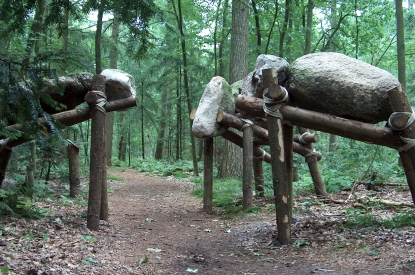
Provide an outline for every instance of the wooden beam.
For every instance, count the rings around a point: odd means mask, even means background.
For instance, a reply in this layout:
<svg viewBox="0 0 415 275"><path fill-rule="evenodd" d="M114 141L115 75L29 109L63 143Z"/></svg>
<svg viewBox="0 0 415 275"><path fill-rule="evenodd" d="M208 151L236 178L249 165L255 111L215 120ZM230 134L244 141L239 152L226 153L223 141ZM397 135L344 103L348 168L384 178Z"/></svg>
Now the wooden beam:
<svg viewBox="0 0 415 275"><path fill-rule="evenodd" d="M367 143L376 144L396 149L400 148L403 144L398 135L394 131L389 128L343 118L335 116L306 110L286 105L280 108L280 112L283 116L284 121L286 121L294 125L337 135L356 140L362 141ZM243 95L239 95L236 100L236 107L239 109L244 109L247 113L249 110L249 117L265 117L265 114L263 110L263 100L258 98L251 97Z"/></svg>

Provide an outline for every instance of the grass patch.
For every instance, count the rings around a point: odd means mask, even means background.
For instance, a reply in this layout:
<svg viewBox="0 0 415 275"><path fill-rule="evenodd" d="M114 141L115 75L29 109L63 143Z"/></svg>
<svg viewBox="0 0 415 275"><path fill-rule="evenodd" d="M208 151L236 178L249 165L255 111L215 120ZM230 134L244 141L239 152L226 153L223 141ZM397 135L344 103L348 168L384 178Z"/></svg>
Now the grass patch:
<svg viewBox="0 0 415 275"><path fill-rule="evenodd" d="M399 228L407 226L415 226L415 212L413 211L401 214L397 214L397 215L391 218L383 219L379 217L374 216L372 213L368 213L364 214L359 211L353 211L347 216L349 221L344 225L348 228L368 228L378 226L383 226L384 228L391 229Z"/></svg>

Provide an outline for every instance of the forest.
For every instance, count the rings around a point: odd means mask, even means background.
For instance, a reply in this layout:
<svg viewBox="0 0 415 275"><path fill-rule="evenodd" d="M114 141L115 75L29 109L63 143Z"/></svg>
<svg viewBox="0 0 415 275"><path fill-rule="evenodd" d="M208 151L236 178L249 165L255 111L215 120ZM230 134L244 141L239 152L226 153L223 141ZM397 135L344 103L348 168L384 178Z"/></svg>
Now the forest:
<svg viewBox="0 0 415 275"><path fill-rule="evenodd" d="M72 107L65 103L71 96L57 101L51 94L63 95L59 87L50 88L50 83L64 77L73 78L98 74L107 69L117 69L132 75L137 106L121 111L107 112L105 129L108 182L127 181L117 173L132 171L193 182L192 199L203 197L204 139L193 136L191 113L197 108L206 86L213 77L221 76L230 84L243 79L254 70L257 57L263 53L284 58L289 64L309 53L334 52L362 61L391 73L404 87L410 104L414 106L415 14L412 1L368 0L358 1L282 0L199 0L195 1L183 0L124 0L0 0L0 178L0 237L8 237L10 219L36 219L48 217L48 211L41 207L50 198L68 206L85 207L91 156L91 121L87 120L68 127L55 120L51 114L88 107L85 102ZM396 150L378 145L374 145L311 129L318 137L314 147L322 156L318 163L328 196L324 198L315 198L315 184L302 155L294 155L293 191L299 211L347 200L354 196L355 205L344 210L352 227L378 226L388 228L408 226L413 250L415 217L406 178ZM268 206L273 196L271 165L264 163L263 186L255 192L255 205L247 210L242 205L242 150L216 136L213 141L213 203L221 218L260 212L262 202ZM70 169L67 149L72 144L79 148L82 183L75 198L71 198L69 189ZM1 274L19 274L11 260L0 259ZM98 241L93 233L81 233L80 246L87 247ZM311 246L311 238L299 237L293 240L293 250ZM82 263L95 264L94 258L85 256ZM148 261L147 255L140 255L135 264ZM402 265L414 269L413 257ZM54 216L53 223L62 226L61 216ZM108 188L110 193L121 187L116 183ZM184 272L197 274L197 268L190 267ZM369 253L380 254L381 250L371 249ZM371 193L359 194L359 187ZM257 274L273 274L270 267L266 272ZM143 271L125 274L148 274ZM264 150L269 152L269 145L263 145ZM385 120L376 125L385 126Z"/></svg>

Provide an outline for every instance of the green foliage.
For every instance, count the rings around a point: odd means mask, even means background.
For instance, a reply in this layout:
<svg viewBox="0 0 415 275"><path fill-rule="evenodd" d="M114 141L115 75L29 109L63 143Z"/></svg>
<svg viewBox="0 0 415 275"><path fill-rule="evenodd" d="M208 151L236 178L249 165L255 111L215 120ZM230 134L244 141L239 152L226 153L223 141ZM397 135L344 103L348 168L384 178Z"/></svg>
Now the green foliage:
<svg viewBox="0 0 415 275"><path fill-rule="evenodd" d="M357 209L350 208L352 209L345 209L348 213L346 217L347 217L347 223L344 225L348 228L369 228L378 226L382 226L388 229L392 229L397 228L408 226L415 226L415 211L410 211L402 214L398 214L393 217L384 219L377 217L371 213L365 213Z"/></svg>
<svg viewBox="0 0 415 275"><path fill-rule="evenodd" d="M393 217L389 219L385 219L383 222L383 226L386 228L390 229L403 227L408 226L415 226L415 211L405 213L396 215Z"/></svg>

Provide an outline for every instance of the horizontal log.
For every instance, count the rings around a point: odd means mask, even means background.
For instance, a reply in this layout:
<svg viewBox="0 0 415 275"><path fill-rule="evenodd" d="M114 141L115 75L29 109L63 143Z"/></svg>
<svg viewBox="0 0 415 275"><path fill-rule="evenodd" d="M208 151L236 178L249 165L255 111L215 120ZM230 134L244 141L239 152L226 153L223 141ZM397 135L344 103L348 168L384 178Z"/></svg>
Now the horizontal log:
<svg viewBox="0 0 415 275"><path fill-rule="evenodd" d="M352 139L362 141L367 143L376 144L396 149L404 145L399 137L394 131L387 127L383 127L372 124L343 118L327 114L306 110L286 105L280 108L280 112L283 116L284 120L289 122L294 125L302 127L309 128L320 131L341 136ZM241 95L239 95L236 100L236 107L248 117L265 117L265 114L263 110L263 101L262 99Z"/></svg>
<svg viewBox="0 0 415 275"><path fill-rule="evenodd" d="M234 128L240 131L243 126L246 123L239 118L233 115L229 114L225 112L220 112L217 117L218 122L226 126ZM265 144L269 144L268 130L262 128L258 126L254 125L253 128L254 135L264 142L257 141L259 140L254 140L254 144L261 145ZM303 156L307 156L310 152L302 145L296 142L293 142L293 151ZM315 151L311 152L316 156L319 161L322 157L322 153ZM240 142L237 137L232 137L231 141L241 147L243 147L236 142ZM310 136L315 136L317 135L310 134Z"/></svg>
<svg viewBox="0 0 415 275"><path fill-rule="evenodd" d="M90 119L91 107L84 107L86 108L72 110L59 113L52 115L51 116L52 121L56 121L66 126L70 126ZM108 102L107 102L105 106L105 111L110 112L124 110L136 106L136 98L133 96L129 97L120 99ZM26 138L20 138L15 140L10 140L7 144L7 146L12 147L17 146L30 140ZM10 125L5 129L12 130L16 130L20 131L23 129L21 124ZM44 118L38 119L38 124L47 128L47 124ZM5 138L4 136L0 138ZM47 129L48 131L51 129Z"/></svg>

